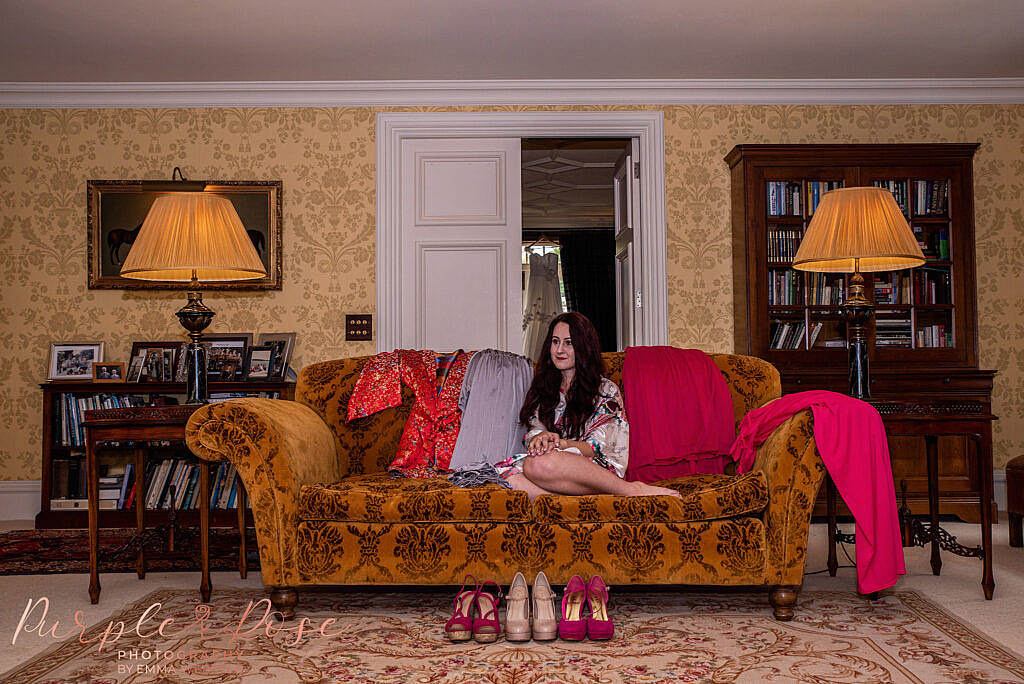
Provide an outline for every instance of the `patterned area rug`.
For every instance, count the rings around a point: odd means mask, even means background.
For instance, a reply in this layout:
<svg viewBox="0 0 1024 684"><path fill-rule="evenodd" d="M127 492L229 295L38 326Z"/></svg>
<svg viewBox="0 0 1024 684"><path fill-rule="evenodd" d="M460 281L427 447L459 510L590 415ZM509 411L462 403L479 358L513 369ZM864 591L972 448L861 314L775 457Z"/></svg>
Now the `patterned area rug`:
<svg viewBox="0 0 1024 684"><path fill-rule="evenodd" d="M0 575L71 573L88 573L88 530L49 529L45 530L22 530L0 533ZM147 570L154 572L163 571L196 571L199 567L199 543L191 527L179 530L174 552L168 551L164 545L147 545ZM131 572L135 570L135 552L126 548L134 529L100 529L99 546L102 572ZM210 561L212 570L236 570L238 566L238 531L231 528L211 528ZM247 559L249 570L259 569L259 558L254 529L247 528Z"/></svg>
<svg viewBox="0 0 1024 684"><path fill-rule="evenodd" d="M794 622L780 623L771 618L764 593L613 592L612 614L618 632L611 642L448 643L441 630L452 598L443 593L308 592L300 598L300 615L310 619L307 628L324 630L296 641L294 631L267 636L263 627L234 641L228 632L213 634L213 630L235 630L254 593L236 590L216 593L203 637L194 622L198 604L194 591L160 590L125 608L110 619L125 622L127 629L117 642L97 653L97 641L86 645L70 639L0 677L7 683L77 682L347 682L358 681L507 684L553 682L593 683L602 682L1024 682L1024 660L913 592L896 592L871 603L844 592L804 592ZM161 619L174 618L173 631L194 625L176 636L141 638L130 631L148 606L160 602L159 614L145 626L154 630ZM97 639L107 627L106 619L86 633L84 640ZM255 614L241 631L259 624Z"/></svg>

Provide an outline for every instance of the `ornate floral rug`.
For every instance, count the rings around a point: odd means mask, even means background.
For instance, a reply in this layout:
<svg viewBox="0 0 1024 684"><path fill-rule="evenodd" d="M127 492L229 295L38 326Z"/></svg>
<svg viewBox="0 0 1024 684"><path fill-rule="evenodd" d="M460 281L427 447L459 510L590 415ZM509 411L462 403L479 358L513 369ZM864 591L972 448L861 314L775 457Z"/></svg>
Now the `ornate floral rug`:
<svg viewBox="0 0 1024 684"><path fill-rule="evenodd" d="M89 564L88 530L47 529L43 530L22 530L0 533L0 575L70 573L87 573ZM185 534L196 528L183 528L179 533L174 552L160 546L147 545L147 570L154 572L177 571L196 571L199 567L199 542L195 535ZM105 528L100 530L99 541L102 572L134 572L136 553L126 546L134 533L132 529ZM236 570L238 565L238 533L236 529L213 527L210 532L210 561L212 570ZM247 531L247 559L249 570L259 570L259 556L254 529L250 527Z"/></svg>
<svg viewBox="0 0 1024 684"><path fill-rule="evenodd" d="M159 590L111 616L110 640L124 621L125 633L100 651L98 641L109 627L107 618L86 632L83 641L67 640L0 677L7 683L106 682L404 682L513 684L627 682L1024 682L1023 659L914 592L899 591L869 602L845 592L806 592L801 595L796 620L785 624L772 619L764 593L617 592L613 589L612 615L618 632L611 642L449 643L441 631L452 599L445 593L306 592L298 605L309 634L295 641L298 622L285 625L292 631L267 634L261 606L239 627L249 601L261 598L240 590L216 592L208 618L198 621L195 591ZM143 638L134 631L143 612L158 602L142 626ZM164 637L150 633L166 618L173 618Z"/></svg>

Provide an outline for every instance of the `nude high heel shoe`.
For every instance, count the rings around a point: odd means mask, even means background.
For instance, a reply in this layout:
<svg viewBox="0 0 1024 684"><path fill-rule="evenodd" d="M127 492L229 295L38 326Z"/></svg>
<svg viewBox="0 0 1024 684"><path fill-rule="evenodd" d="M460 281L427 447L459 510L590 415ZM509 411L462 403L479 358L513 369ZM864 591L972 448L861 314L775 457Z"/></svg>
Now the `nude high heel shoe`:
<svg viewBox="0 0 1024 684"><path fill-rule="evenodd" d="M541 571L536 575L533 585L532 593L533 623L532 630L534 639L543 641L556 639L558 629L558 618L556 608L557 595L553 591L545 573Z"/></svg>
<svg viewBox="0 0 1024 684"><path fill-rule="evenodd" d="M530 596L528 586L524 576L521 572L517 572L510 586L506 599L506 611L505 632L506 640L513 642L519 642L530 641L532 634L530 616Z"/></svg>

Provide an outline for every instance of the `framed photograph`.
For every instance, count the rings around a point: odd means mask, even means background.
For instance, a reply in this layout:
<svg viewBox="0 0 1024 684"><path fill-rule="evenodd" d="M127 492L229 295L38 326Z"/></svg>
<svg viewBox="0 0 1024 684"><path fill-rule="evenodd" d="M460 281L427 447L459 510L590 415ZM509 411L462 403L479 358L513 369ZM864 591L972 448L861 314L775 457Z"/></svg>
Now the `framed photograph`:
<svg viewBox="0 0 1024 684"><path fill-rule="evenodd" d="M253 335L249 333L212 333L203 335L202 344L207 350L207 376L210 381L217 380L226 381L243 380L245 375L245 363L247 350L252 346Z"/></svg>
<svg viewBox="0 0 1024 684"><path fill-rule="evenodd" d="M171 382L176 380L177 365L181 355L181 350L184 343L177 341L137 342L132 343L128 374L127 378L129 382Z"/></svg>
<svg viewBox="0 0 1024 684"><path fill-rule="evenodd" d="M102 382L121 383L125 382L125 364L120 362L112 363L92 363L92 377L94 382Z"/></svg>
<svg viewBox="0 0 1024 684"><path fill-rule="evenodd" d="M201 284L202 289L217 290L280 290L282 286L282 181L185 181L179 191L170 181L112 180L89 180L87 184L88 219L87 223L88 289L188 289L189 283L163 283L121 278L120 269L156 196L170 192L200 190L225 196L232 202L267 272L263 279L231 283Z"/></svg>
<svg viewBox="0 0 1024 684"><path fill-rule="evenodd" d="M249 348L246 358L245 370L246 379L267 379L273 366L274 349L270 346L254 346Z"/></svg>
<svg viewBox="0 0 1024 684"><path fill-rule="evenodd" d="M145 362L145 350L141 350L138 354L133 355L130 359L129 366L126 377L126 382L140 382Z"/></svg>
<svg viewBox="0 0 1024 684"><path fill-rule="evenodd" d="M271 346L274 350L273 363L268 378L284 378L287 370L297 333L291 332L289 333L260 333L258 340L258 346Z"/></svg>
<svg viewBox="0 0 1024 684"><path fill-rule="evenodd" d="M48 364L48 380L92 380L92 364L103 361L104 342L97 343L51 343Z"/></svg>

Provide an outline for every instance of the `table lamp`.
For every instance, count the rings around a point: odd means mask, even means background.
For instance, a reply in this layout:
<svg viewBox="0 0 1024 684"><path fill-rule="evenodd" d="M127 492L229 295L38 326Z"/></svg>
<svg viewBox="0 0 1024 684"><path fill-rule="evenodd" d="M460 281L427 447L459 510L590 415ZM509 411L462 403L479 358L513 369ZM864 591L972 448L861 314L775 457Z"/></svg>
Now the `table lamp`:
<svg viewBox="0 0 1024 684"><path fill-rule="evenodd" d="M159 196L154 202L120 271L121 277L153 281L189 283L188 303L176 314L191 339L186 348L186 404L204 404L208 402L207 368L206 350L200 343L202 332L212 321L214 312L203 304L199 284L256 279L266 276L263 265L232 203L226 197L204 192L173 192Z"/></svg>
<svg viewBox="0 0 1024 684"><path fill-rule="evenodd" d="M883 187L852 187L833 190L824 194L813 215L794 258L794 268L798 270L835 273L852 273L846 300L840 308L848 325L848 346L850 395L860 399L870 399L868 357L865 328L873 313L874 305L865 295L863 272L890 271L921 266L925 261L922 251L893 195Z"/></svg>

